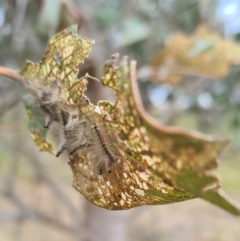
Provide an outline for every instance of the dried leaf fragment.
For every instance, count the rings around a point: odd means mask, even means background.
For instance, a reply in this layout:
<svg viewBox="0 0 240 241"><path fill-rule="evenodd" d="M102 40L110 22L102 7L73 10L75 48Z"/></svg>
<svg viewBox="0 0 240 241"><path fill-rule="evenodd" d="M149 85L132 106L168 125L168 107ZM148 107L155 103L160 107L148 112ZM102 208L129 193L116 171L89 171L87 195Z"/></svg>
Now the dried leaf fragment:
<svg viewBox="0 0 240 241"><path fill-rule="evenodd" d="M221 79L228 73L230 64L240 63L240 46L232 41L224 39L220 36L211 32L204 26L199 26L193 34L189 36L179 33L172 36L168 41L165 48L157 53L153 60L152 71L153 79L158 83L164 82L177 83L182 80L183 75L194 75L205 76L212 79Z"/></svg>

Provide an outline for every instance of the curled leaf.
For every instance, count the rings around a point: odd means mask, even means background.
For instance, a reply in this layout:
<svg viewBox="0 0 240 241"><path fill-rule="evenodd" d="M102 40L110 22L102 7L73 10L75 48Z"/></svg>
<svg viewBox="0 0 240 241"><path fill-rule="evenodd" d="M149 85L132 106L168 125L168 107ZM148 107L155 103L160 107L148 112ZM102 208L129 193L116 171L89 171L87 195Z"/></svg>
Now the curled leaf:
<svg viewBox="0 0 240 241"><path fill-rule="evenodd" d="M204 135L197 132L173 128L164 127L152 120L142 107L136 83L136 62L131 62L129 67L128 58L124 57L120 64L116 65L118 54L113 55L105 64L103 69L102 84L112 89L116 97L116 102L100 101L95 106L85 95L88 79L96 79L87 75L77 80L78 66L90 53L92 42L86 39L76 36L76 26L69 28L50 40L47 51L42 61L38 64L27 63L21 74L27 81L41 82L40 88L41 92L51 89L55 83L60 90L57 95L58 99L51 102L51 107L47 101L49 97L42 96L43 106L54 113L59 132L63 131L65 141L59 154L66 149L69 154L69 163L73 172L73 186L91 202L107 209L123 210L142 205L165 204L187 200L197 197L201 197L214 203L237 215L239 214L230 202L220 203L220 193L215 190L220 186L217 178L209 175L209 171L217 167L217 159L224 146L228 143L228 139ZM35 142L40 148L48 142L41 139L41 143ZM39 131L36 137L42 137ZM37 130L31 130L32 134Z"/></svg>
<svg viewBox="0 0 240 241"><path fill-rule="evenodd" d="M157 149L162 151L164 157L159 169L156 165L155 169L161 174L159 175L167 175L175 186L183 189L195 195L195 197L200 197L239 217L240 213L240 207L226 195L223 191L219 189L220 185L218 178L214 175L210 175L210 171L218 167L217 160L225 146L229 143L229 139L224 137L218 137L207 135L194 131L176 127L164 126L154 120L145 110L141 101L137 85L135 66L135 62L132 62L131 79L132 93L141 122L145 127L152 142L153 146L155 145ZM167 168L162 169L163 166Z"/></svg>

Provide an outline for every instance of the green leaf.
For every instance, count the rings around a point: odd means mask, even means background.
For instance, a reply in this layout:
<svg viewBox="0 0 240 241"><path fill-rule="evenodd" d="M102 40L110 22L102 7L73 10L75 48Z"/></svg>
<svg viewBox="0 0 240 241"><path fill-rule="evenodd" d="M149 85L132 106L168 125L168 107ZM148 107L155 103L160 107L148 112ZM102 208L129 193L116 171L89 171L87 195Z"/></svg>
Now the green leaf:
<svg viewBox="0 0 240 241"><path fill-rule="evenodd" d="M119 17L120 11L118 9L111 7L104 7L106 8L97 9L99 10L95 12L94 18L97 24L102 28L106 29L112 27L117 21Z"/></svg>
<svg viewBox="0 0 240 241"><path fill-rule="evenodd" d="M114 41L115 46L120 47L127 46L143 40L147 38L148 38L150 32L149 31L149 26L144 22L137 18L129 18L125 20L124 20L122 24L121 25L116 27L115 31L116 33L116 37L114 36L113 35L115 43Z"/></svg>
<svg viewBox="0 0 240 241"><path fill-rule="evenodd" d="M45 35L48 34L48 36L52 36L56 31L59 21L62 2L61 0L43 0L42 2L42 6L37 24L37 28L41 34Z"/></svg>
<svg viewBox="0 0 240 241"><path fill-rule="evenodd" d="M216 177L212 176L201 176L189 170L182 170L177 176L176 181L177 185L185 190L187 190L192 193L193 193L198 197L200 197L205 200L217 206L234 215L239 216L240 216L240 206L228 197L223 191L218 188L219 187L218 180Z"/></svg>

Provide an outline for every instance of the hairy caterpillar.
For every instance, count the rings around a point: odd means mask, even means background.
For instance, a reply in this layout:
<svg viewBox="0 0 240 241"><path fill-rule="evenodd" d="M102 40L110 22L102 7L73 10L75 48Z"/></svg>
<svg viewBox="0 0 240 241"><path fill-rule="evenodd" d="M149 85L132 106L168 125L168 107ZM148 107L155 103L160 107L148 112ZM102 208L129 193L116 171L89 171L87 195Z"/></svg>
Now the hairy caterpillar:
<svg viewBox="0 0 240 241"><path fill-rule="evenodd" d="M40 109L45 118L45 127L48 128L57 139L59 143L59 147L56 156L60 156L64 150L68 149L68 151L71 155L75 153L83 154L85 156L92 167L94 172L98 174L110 173L113 163L117 162L118 159L113 150L114 150L111 140L109 131L106 131L104 127L95 117L96 113L92 110L84 114L80 112L78 105L82 103L81 100L79 103L67 104L68 100L66 93L64 93L58 80L54 80L49 86L42 81L38 80L33 81L26 81L25 87L27 93L24 98L27 102L33 106ZM90 77L89 75L85 75L70 87L69 92L74 86L78 89L77 85L82 79Z"/></svg>
<svg viewBox="0 0 240 241"><path fill-rule="evenodd" d="M44 127L49 129L53 136L59 141L59 146L56 155L57 157L61 155L64 150L68 148L69 144L70 135L72 127L78 122L79 116L76 106L69 107L68 102L67 94L62 87L60 81L56 79L49 83L43 80L34 79L32 80L26 80L25 85L26 94L24 96L24 100L30 105L39 109L42 113L44 117L45 121ZM70 87L70 89L75 85L79 83L81 80L90 76L87 74L79 80ZM96 78L90 77L94 79Z"/></svg>
<svg viewBox="0 0 240 241"><path fill-rule="evenodd" d="M114 147L113 143L117 141L112 139L112 135L113 136L109 129L107 130L104 125L103 114L99 108L95 107L95 110L84 96L79 101L77 105L67 110L68 114L68 121L65 127L67 137L68 141L68 150L71 155L77 152L79 155L83 155L88 161L94 172L98 174L109 173L111 172L111 168L113 164L118 161L118 159L114 152ZM75 91L77 91L78 85L82 79L87 78L96 79L87 74L77 82L72 85L69 90L72 90L72 88L76 88ZM82 113L81 108L85 105L87 109L90 108L86 112Z"/></svg>
<svg viewBox="0 0 240 241"><path fill-rule="evenodd" d="M59 97L61 91L57 80L53 81L50 86L46 85L44 87L44 83L38 80L31 81L27 80L25 84L26 93L24 96L24 100L29 104L36 107L39 107L45 116L45 126L47 129L50 125L52 121L54 121L58 122L59 120L59 116L57 112L57 107L56 102Z"/></svg>
<svg viewBox="0 0 240 241"><path fill-rule="evenodd" d="M118 159L114 152L113 153L114 148L111 142L109 135L99 123L95 119L93 114L88 114L88 117L82 117L80 121L74 125L69 137L69 150L71 155L77 152L80 154L84 154L88 160L90 164L92 164L94 172L98 174L102 174L107 172L110 173L111 171L112 164L118 161Z"/></svg>
<svg viewBox="0 0 240 241"><path fill-rule="evenodd" d="M31 81L27 80L25 86L26 93L23 98L28 104L37 108L43 113L45 120L44 128L49 128L60 144L56 156L58 156L66 149L67 145L67 141L65 137L64 128L66 121L67 116L64 112L60 107L60 101L65 98L62 96L62 92L60 84L58 80L54 80L49 86L44 81L36 80Z"/></svg>
<svg viewBox="0 0 240 241"><path fill-rule="evenodd" d="M111 172L110 168L111 168L113 163L117 162L117 157L115 156L114 155L110 149L109 144L107 139L108 139L101 131L98 125L95 123L93 128L94 128L95 131L99 140L99 144L101 145L103 151L107 157L108 161L105 165L107 168L108 172ZM98 171L98 175L99 173L100 175L103 170L101 167Z"/></svg>

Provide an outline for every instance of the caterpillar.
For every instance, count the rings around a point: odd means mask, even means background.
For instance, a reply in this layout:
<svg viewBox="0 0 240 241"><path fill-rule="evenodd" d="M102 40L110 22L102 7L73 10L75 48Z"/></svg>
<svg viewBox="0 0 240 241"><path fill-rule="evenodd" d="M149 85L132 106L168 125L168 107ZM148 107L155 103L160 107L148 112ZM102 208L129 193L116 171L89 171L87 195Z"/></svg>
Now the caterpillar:
<svg viewBox="0 0 240 241"><path fill-rule="evenodd" d="M70 154L72 155L77 152L77 153L86 155L86 157L92 166L93 166L94 172L100 175L104 173L111 173L111 168L114 163L118 161L118 159L114 152L113 153L114 148L110 141L109 136L101 125L95 119L93 114L88 114L88 117L82 117L76 125L75 124L71 133L71 137L69 139L69 144Z"/></svg>
<svg viewBox="0 0 240 241"><path fill-rule="evenodd" d="M100 144L104 152L108 159L108 161L106 165L108 172L112 172L111 171L110 169L113 163L117 162L117 159L109 148L109 144L107 142L106 138L102 133L98 125L95 123L93 128L94 128L95 131L99 140L99 144ZM98 171L100 175L103 169L99 169Z"/></svg>
<svg viewBox="0 0 240 241"><path fill-rule="evenodd" d="M110 173L113 164L118 161L118 157L115 155L113 146L110 140L109 133L95 117L96 113L93 110L88 113L83 114L79 109L78 104L68 105L67 102L67 95L62 91L61 86L58 80L55 80L49 85L39 80L32 81L26 81L25 87L27 92L24 98L29 104L41 110L45 118L45 127L49 129L52 134L57 138L59 145L56 155L58 157L67 149L71 156L75 153L84 154L93 169L94 172L100 175L106 173ZM90 76L86 75L73 85L69 90L83 79Z"/></svg>
<svg viewBox="0 0 240 241"><path fill-rule="evenodd" d="M52 82L50 86L46 85L45 87L43 81L35 80L31 81L27 80L25 84L26 93L23 97L26 102L30 105L35 107L39 107L39 108L43 113L45 117L45 125L44 127L48 128L53 120L54 121L58 122L59 121L59 117L57 113L57 108L56 101L59 97L60 93L60 88L57 80Z"/></svg>
<svg viewBox="0 0 240 241"><path fill-rule="evenodd" d="M37 108L43 113L45 120L44 128L49 128L53 135L58 139L59 145L58 150L56 156L59 156L67 147L67 141L65 135L64 127L66 123L67 115L60 107L60 100L65 98L62 95L62 91L58 80L54 80L49 86L44 81L36 80L31 80L33 81L26 80L25 85L26 94L22 97L28 104Z"/></svg>

